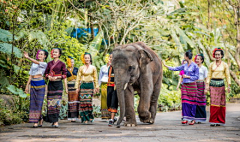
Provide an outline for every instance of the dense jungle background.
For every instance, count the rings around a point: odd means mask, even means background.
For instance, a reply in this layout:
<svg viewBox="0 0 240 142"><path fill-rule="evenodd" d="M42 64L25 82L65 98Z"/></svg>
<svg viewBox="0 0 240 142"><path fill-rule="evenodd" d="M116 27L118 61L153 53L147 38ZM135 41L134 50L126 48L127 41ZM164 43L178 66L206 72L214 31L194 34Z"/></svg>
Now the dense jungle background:
<svg viewBox="0 0 240 142"><path fill-rule="evenodd" d="M172 66L179 66L186 50L193 50L194 56L198 53L203 53L205 57L205 66L207 66L214 60L212 57L212 50L217 47L223 48L225 52L224 61L228 63L230 67L232 80L231 93L227 95L227 102L231 98L240 98L240 18L240 0L200 0L196 1L188 0L84 0L0 0L0 108L0 125L16 124L28 121L29 95L24 93L31 62L23 58L23 51L28 51L31 57L35 57L38 49L45 49L49 51L54 47L59 47L63 49L62 61L66 62L67 56L73 56L76 62L75 66L78 67L83 64L80 59L81 54L87 51L93 54L93 63L99 71L101 66L105 64L104 58L107 53L111 52L114 47L119 44L125 44L140 41L144 42L158 54L161 59L166 61L167 65ZM160 111L169 111L181 109L181 98L180 91L176 90L179 72L173 72L163 68L164 74L162 88L158 102ZM67 98L65 93L62 105L61 119L66 118L67 104ZM95 106L94 111L96 117L100 116L100 106ZM138 97L136 96L135 103L137 107ZM44 115L46 108L46 104L43 112ZM51 60L50 56L47 61Z"/></svg>

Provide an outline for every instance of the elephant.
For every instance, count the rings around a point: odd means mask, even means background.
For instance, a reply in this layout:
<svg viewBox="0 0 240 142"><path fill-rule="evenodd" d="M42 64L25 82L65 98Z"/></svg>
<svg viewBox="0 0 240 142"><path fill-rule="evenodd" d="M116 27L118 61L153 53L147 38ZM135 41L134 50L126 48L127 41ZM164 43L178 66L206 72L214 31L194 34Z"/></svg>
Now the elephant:
<svg viewBox="0 0 240 142"><path fill-rule="evenodd" d="M124 45L119 45L114 48L112 54L113 57L112 62L112 66L114 69L114 76L115 88L117 92L118 99L120 108L120 116L117 123L117 128L120 128L120 124L126 115L126 121L124 125L127 126L137 126L134 108L134 92L136 91L140 98L137 112L138 110L139 117L141 122L153 124L155 120L157 109L157 103L161 87L163 75L162 66L162 62L154 51L149 48L145 43L141 42L137 42Z"/></svg>

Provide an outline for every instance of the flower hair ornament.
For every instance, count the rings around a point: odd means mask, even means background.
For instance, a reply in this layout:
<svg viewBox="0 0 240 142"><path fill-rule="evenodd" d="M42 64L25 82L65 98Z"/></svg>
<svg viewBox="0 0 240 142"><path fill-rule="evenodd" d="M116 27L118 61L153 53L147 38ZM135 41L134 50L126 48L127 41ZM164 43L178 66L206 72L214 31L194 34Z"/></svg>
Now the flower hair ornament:
<svg viewBox="0 0 240 142"><path fill-rule="evenodd" d="M71 59L73 59L73 57L69 56L68 56L67 60L67 64L68 68L71 68L72 66Z"/></svg>
<svg viewBox="0 0 240 142"><path fill-rule="evenodd" d="M39 49L41 50L38 50L36 55L36 59L39 60L38 56L40 52L40 51L44 51L45 53L46 58L43 59L45 60L48 56L48 51L44 49Z"/></svg>
<svg viewBox="0 0 240 142"><path fill-rule="evenodd" d="M54 47L51 51L51 58L53 58L53 53L55 48Z"/></svg>
<svg viewBox="0 0 240 142"><path fill-rule="evenodd" d="M196 64L197 56L202 56L200 57L204 58L204 56L201 52L200 54L198 54L194 57L194 61Z"/></svg>
<svg viewBox="0 0 240 142"><path fill-rule="evenodd" d="M215 58L215 52L218 51L222 51L222 49L220 48L215 48L213 51L213 58Z"/></svg>
<svg viewBox="0 0 240 142"><path fill-rule="evenodd" d="M91 54L87 52L85 52L85 53L81 55L81 60L84 65L85 63L85 61L84 56L88 54L89 54L91 58Z"/></svg>
<svg viewBox="0 0 240 142"><path fill-rule="evenodd" d="M105 63L108 63L109 62L109 58L110 54L107 54L104 59Z"/></svg>
<svg viewBox="0 0 240 142"><path fill-rule="evenodd" d="M43 51L41 49L37 51L36 57L37 61L39 59L38 56L40 51Z"/></svg>

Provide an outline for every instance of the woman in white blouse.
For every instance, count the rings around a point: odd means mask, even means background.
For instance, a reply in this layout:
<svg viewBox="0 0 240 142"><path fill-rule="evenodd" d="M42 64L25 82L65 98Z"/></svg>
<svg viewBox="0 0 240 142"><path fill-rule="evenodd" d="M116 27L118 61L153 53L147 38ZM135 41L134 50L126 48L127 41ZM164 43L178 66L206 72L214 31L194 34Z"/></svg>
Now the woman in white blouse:
<svg viewBox="0 0 240 142"><path fill-rule="evenodd" d="M48 52L45 50L38 50L36 57L37 60L30 58L27 52L24 52L24 57L29 60L33 62L31 68L29 72L29 76L30 74L26 87L25 92L28 93L29 93L29 85L31 85L30 94L30 100L29 119L29 123L34 123L33 128L42 127L42 123L43 121L41 113L42 113L42 108L45 92L45 82L43 78L43 75L46 69L48 63L44 62L47 58L48 56ZM39 122L39 126L38 124Z"/></svg>
<svg viewBox="0 0 240 142"><path fill-rule="evenodd" d="M195 56L195 61L199 68L199 79L197 81L197 89L198 87L196 102L197 100L196 114L195 119L197 123L200 123L206 121L206 95L204 93L205 85L205 81L207 77L208 73L207 67L203 66L204 58L203 54L199 54Z"/></svg>
<svg viewBox="0 0 240 142"><path fill-rule="evenodd" d="M101 86L101 115L102 119L110 119L110 112L108 111L107 102L107 90L108 74L108 69L111 63L110 57L111 58L110 54L107 54L105 58L105 62L108 64L102 66L100 70L99 77L99 86Z"/></svg>

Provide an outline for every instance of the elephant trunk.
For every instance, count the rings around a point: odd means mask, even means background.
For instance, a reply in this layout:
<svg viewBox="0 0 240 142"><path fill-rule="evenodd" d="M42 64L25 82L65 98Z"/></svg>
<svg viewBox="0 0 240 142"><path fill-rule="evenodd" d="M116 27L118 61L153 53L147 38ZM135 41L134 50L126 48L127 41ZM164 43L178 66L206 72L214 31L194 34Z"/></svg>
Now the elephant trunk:
<svg viewBox="0 0 240 142"><path fill-rule="evenodd" d="M120 116L117 123L117 128L120 128L120 124L122 121L125 115L125 105L124 90L124 84L122 83L117 83L116 86L117 90L117 94L120 107Z"/></svg>

